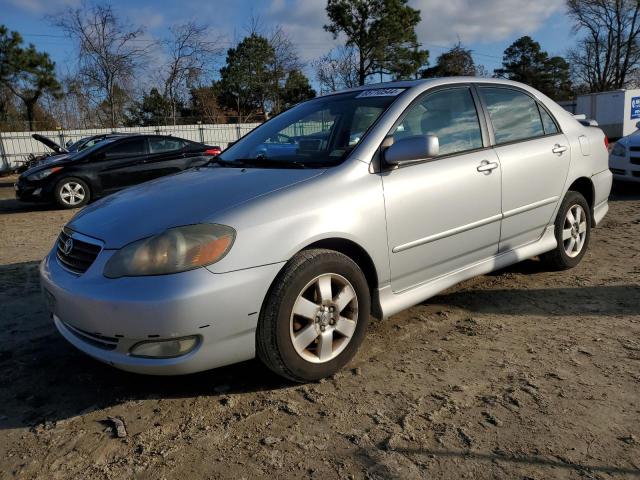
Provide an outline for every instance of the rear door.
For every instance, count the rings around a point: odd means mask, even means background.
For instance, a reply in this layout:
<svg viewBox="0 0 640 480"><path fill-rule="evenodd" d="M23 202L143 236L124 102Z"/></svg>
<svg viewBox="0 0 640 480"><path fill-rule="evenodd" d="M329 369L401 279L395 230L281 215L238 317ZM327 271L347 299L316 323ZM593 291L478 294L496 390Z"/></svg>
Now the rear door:
<svg viewBox="0 0 640 480"><path fill-rule="evenodd" d="M478 115L477 101L468 85L429 92L414 103L391 133L396 141L406 136L425 135L436 135L440 144L440 156L391 170L382 174L387 221L392 290L397 293L440 276L492 257L497 253L500 233L501 207L500 167L496 154L490 146L484 122Z"/></svg>
<svg viewBox="0 0 640 480"><path fill-rule="evenodd" d="M125 139L115 142L96 152L96 158L91 163L97 167L98 171L98 175L102 188L106 192L113 191L122 188L140 183L145 180L142 172L143 162L147 152L147 145L144 137L134 137Z"/></svg>
<svg viewBox="0 0 640 480"><path fill-rule="evenodd" d="M144 161L144 174L145 180L149 180L178 172L190 167L193 160L193 153L188 152L185 141L179 138L171 137L149 136L148 138L149 154Z"/></svg>
<svg viewBox="0 0 640 480"><path fill-rule="evenodd" d="M567 139L549 112L534 98L522 90L500 86L478 86L489 118L497 154L500 160L502 172L502 207L503 217L500 244L500 251L506 251L537 240L542 236L545 228L551 221L565 183L569 168L571 155Z"/></svg>

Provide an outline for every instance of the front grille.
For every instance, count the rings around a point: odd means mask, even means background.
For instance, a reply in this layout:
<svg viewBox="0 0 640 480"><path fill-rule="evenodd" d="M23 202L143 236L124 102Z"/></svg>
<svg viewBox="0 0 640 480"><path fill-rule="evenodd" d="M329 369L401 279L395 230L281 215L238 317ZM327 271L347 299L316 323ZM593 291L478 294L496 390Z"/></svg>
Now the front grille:
<svg viewBox="0 0 640 480"><path fill-rule="evenodd" d="M630 163L636 165L640 165L640 158L636 157L631 157L630 159Z"/></svg>
<svg viewBox="0 0 640 480"><path fill-rule="evenodd" d="M613 174L620 175L625 175L626 173L626 171L622 169L610 168L610 170Z"/></svg>
<svg viewBox="0 0 640 480"><path fill-rule="evenodd" d="M92 345L105 350L115 350L120 339L114 337L110 337L95 333L90 333L72 326L64 321L65 327L78 338Z"/></svg>
<svg viewBox="0 0 640 480"><path fill-rule="evenodd" d="M92 264L101 250L101 246L77 239L72 237L63 229L58 239L57 246L57 258L63 267L75 273L80 274L84 273ZM70 250L65 253L65 248L69 239L73 242Z"/></svg>

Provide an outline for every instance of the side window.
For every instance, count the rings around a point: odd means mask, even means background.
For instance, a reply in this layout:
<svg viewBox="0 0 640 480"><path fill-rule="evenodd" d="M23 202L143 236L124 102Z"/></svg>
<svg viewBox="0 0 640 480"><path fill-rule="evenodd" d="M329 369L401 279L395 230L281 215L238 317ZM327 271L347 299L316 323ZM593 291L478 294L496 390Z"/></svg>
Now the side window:
<svg viewBox="0 0 640 480"><path fill-rule="evenodd" d="M114 145L107 147L104 151L107 157L112 158L134 156L144 154L146 153L145 142L145 138L138 138L134 139L122 141Z"/></svg>
<svg viewBox="0 0 640 480"><path fill-rule="evenodd" d="M538 105L539 110L542 121L545 135L547 135L559 133L558 127L548 112L540 105Z"/></svg>
<svg viewBox="0 0 640 480"><path fill-rule="evenodd" d="M149 152L153 154L154 153L160 153L181 150L183 147L183 142L181 139L162 137L149 137Z"/></svg>
<svg viewBox="0 0 640 480"><path fill-rule="evenodd" d="M542 136L545 134L537 103L533 98L521 92L512 89L493 87L481 87L481 91L485 101L494 130L496 143L499 144Z"/></svg>
<svg viewBox="0 0 640 480"><path fill-rule="evenodd" d="M440 146L440 155L449 155L483 147L481 129L476 108L470 90L465 87L444 90L428 95L408 112L393 133L394 140L398 140L408 136L421 135L434 135L438 137Z"/></svg>

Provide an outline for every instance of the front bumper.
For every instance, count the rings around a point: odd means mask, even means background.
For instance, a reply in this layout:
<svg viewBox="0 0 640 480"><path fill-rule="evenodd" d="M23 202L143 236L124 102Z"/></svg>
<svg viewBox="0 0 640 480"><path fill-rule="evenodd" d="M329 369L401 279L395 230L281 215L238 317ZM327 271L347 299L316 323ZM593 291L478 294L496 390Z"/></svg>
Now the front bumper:
<svg viewBox="0 0 640 480"><path fill-rule="evenodd" d="M170 275L108 279L101 274L105 263L115 251L103 250L84 274L76 275L64 269L60 264L53 250L40 265L41 282L55 325L64 338L86 354L120 369L140 373L159 375L186 374L218 367L250 359L255 356L255 332L262 303L273 280L282 267L282 263L220 274L215 274L204 268ZM128 350L139 341L178 338L197 334L201 340L194 350L180 357L161 359L143 358L131 356Z"/></svg>
<svg viewBox="0 0 640 480"><path fill-rule="evenodd" d="M640 154L633 152L639 156L632 159L630 156L622 157L610 155L609 160L609 166L614 179L631 182L640 182Z"/></svg>
<svg viewBox="0 0 640 480"><path fill-rule="evenodd" d="M18 181L14 186L15 195L18 200L29 202L46 202L52 199L51 191L45 185L35 184L30 184L20 181Z"/></svg>

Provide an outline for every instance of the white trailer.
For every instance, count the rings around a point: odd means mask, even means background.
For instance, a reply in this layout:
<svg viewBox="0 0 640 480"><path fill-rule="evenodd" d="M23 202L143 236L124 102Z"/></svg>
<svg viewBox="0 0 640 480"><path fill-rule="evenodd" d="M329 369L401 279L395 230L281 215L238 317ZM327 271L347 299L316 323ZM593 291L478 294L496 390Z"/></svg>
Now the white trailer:
<svg viewBox="0 0 640 480"><path fill-rule="evenodd" d="M611 91L581 95L576 98L574 113L578 115L583 114L589 119L594 119L609 138L615 140L637 131L636 123L640 122L640 89L623 89Z"/></svg>

